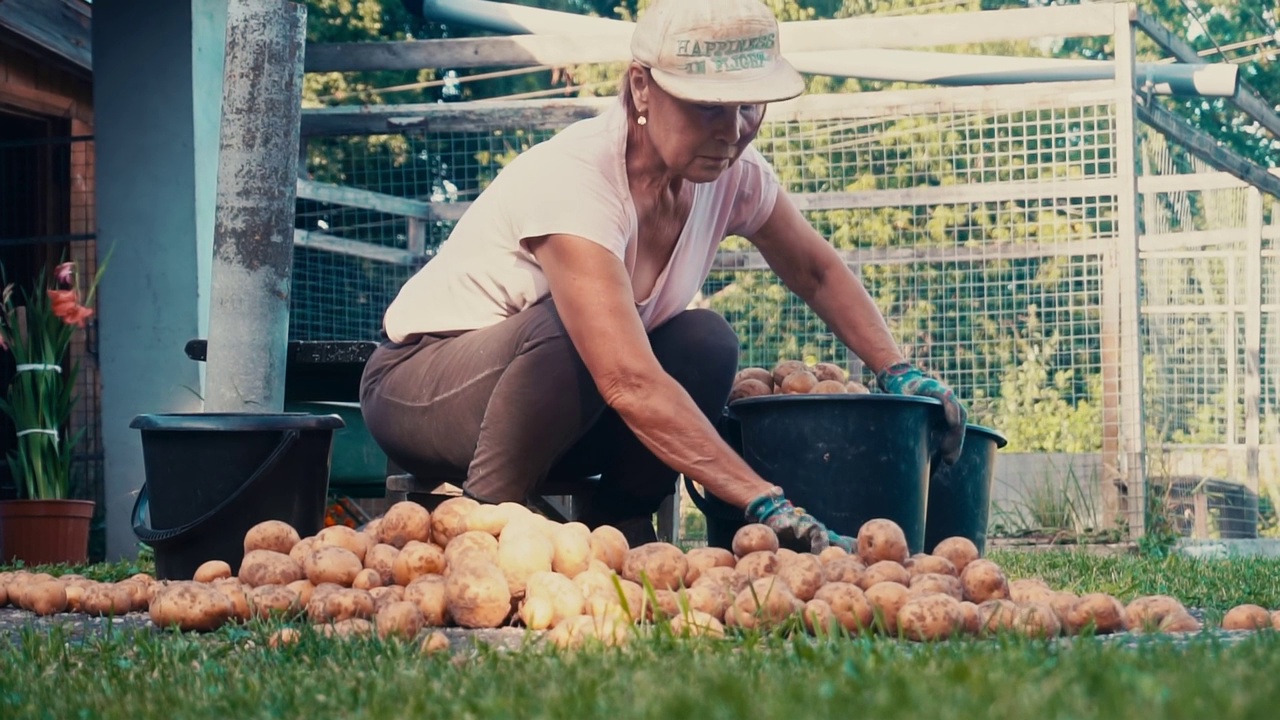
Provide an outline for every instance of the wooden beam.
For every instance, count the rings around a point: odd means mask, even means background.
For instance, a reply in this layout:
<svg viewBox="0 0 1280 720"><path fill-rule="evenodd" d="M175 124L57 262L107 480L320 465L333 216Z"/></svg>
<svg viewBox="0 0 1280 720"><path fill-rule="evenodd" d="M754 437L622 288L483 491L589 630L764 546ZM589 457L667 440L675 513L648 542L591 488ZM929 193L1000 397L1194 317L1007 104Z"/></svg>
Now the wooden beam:
<svg viewBox="0 0 1280 720"><path fill-rule="evenodd" d="M837 251L844 262L851 267L863 265L895 265L933 263L978 263L989 262L993 259L1022 259L1056 257L1100 256L1107 244L1102 240L1082 240L1078 241L1047 243L1015 243L1009 242L987 243L977 246L916 247L902 248L865 248ZM771 269L758 251L722 251L717 254L712 266L712 271L762 271Z"/></svg>
<svg viewBox="0 0 1280 720"><path fill-rule="evenodd" d="M1240 78L1238 87L1232 101L1241 111L1258 122L1276 137L1280 139L1280 114L1276 111L1274 104L1264 99L1244 80ZM1203 61L1194 48L1187 42L1160 24L1156 18L1142 11L1137 11L1134 21L1151 39L1182 62L1194 63Z"/></svg>
<svg viewBox="0 0 1280 720"><path fill-rule="evenodd" d="M79 0L0 0L0 27L7 29L53 54L78 70L91 73L92 65L90 18L90 6Z"/></svg>
<svg viewBox="0 0 1280 720"><path fill-rule="evenodd" d="M803 211L843 209L866 209L886 207L904 207L1018 201L1078 197L1101 197L1115 195L1115 180L1108 178L1093 178L1055 181L999 182L974 183L944 186L922 186L894 189L820 193L799 193L792 196L795 203Z"/></svg>
<svg viewBox="0 0 1280 720"><path fill-rule="evenodd" d="M1138 177L1138 189L1140 193L1159 193L1192 192L1231 189L1239 189L1250 187L1248 183L1229 173L1223 172L1200 172L1165 175L1151 175Z"/></svg>
<svg viewBox="0 0 1280 720"><path fill-rule="evenodd" d="M1137 114L1143 121L1167 135L1195 155L1217 169L1224 171L1275 197L1280 198L1280 177L1257 164L1220 144L1214 137L1190 124L1157 104L1148 105L1138 102L1135 106Z"/></svg>
<svg viewBox="0 0 1280 720"><path fill-rule="evenodd" d="M519 35L503 37L344 43L313 43L307 46L304 68L308 73L398 70L415 70L431 68L457 69L487 67L515 67L541 65L560 66L574 64L626 61L630 56L629 45L614 37L586 36Z"/></svg>
<svg viewBox="0 0 1280 720"><path fill-rule="evenodd" d="M569 100L505 101L485 101L433 104L429 103L381 106L343 106L303 109L301 131L303 136L393 134L411 130L427 130L438 133L472 131L516 127L531 129L560 129L578 120L593 117L617 99L610 98L581 98Z"/></svg>
<svg viewBox="0 0 1280 720"><path fill-rule="evenodd" d="M432 208L430 203L382 193L299 178L296 185L296 194L299 199L305 199L372 210L389 214L421 219L433 219Z"/></svg>
<svg viewBox="0 0 1280 720"><path fill-rule="evenodd" d="M367 259L395 265L412 266L422 263L425 259L408 251L395 248L391 248L370 243L342 238L324 233L294 229L294 246Z"/></svg>

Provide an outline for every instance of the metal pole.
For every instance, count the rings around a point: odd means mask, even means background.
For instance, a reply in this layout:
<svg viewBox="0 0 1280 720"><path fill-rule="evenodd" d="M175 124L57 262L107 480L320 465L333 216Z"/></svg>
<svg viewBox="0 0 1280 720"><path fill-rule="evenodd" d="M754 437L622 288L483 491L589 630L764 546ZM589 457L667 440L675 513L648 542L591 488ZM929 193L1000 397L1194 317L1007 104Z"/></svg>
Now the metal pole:
<svg viewBox="0 0 1280 720"><path fill-rule="evenodd" d="M225 74L215 225L205 399L205 412L280 412L283 408L300 120L306 7L286 0L231 0L228 9Z"/></svg>
<svg viewBox="0 0 1280 720"><path fill-rule="evenodd" d="M1246 485L1255 496L1260 496L1260 460L1262 385L1262 370L1261 365L1263 304L1264 294L1262 270L1264 265L1263 250L1263 229L1264 213L1262 193L1257 187L1247 189L1246 231L1244 277L1245 291L1244 332L1245 360L1244 377ZM1235 325L1228 327L1228 332L1234 334ZM1232 406L1230 418L1236 415Z"/></svg>

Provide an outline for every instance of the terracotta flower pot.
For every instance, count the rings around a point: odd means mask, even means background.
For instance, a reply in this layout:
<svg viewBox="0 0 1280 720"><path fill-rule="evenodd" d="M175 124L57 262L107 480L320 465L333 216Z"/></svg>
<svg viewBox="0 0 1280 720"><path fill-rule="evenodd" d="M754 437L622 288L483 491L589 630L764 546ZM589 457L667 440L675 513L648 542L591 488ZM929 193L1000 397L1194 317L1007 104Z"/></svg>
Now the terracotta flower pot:
<svg viewBox="0 0 1280 720"><path fill-rule="evenodd" d="M0 500L0 563L9 563L21 559L27 566L43 564L83 564L87 562L89 530L95 502L82 500Z"/></svg>

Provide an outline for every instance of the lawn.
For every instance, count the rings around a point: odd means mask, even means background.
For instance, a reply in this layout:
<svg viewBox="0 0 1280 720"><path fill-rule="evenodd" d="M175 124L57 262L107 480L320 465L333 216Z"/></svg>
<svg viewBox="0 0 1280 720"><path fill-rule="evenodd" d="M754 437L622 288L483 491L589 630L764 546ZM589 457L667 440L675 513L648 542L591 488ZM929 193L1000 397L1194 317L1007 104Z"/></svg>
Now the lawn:
<svg viewBox="0 0 1280 720"><path fill-rule="evenodd" d="M1280 704L1280 633L1239 634L1210 631L1191 637L1126 636L1038 641L1010 638L955 641L927 646L886 639L826 640L773 636L714 641L677 640L659 633L633 641L628 648L556 653L529 636L525 650L506 651L479 645L451 654L421 656L414 645L368 639L338 641L319 637L305 628L301 643L277 650L265 646L271 626L251 624L201 636L133 630L104 633L74 643L60 630L0 635L0 718L351 717L779 718L816 717L921 718L1143 718L1273 718ZM1233 605L1245 602L1280 608L1280 560L1252 559L1201 561L1186 558L1096 557L1074 552L1006 553L992 555L1011 577L1040 576L1063 590L1113 592L1124 600L1139 594L1168 593L1203 611L1211 624ZM87 569L104 580L127 575L139 568L118 564Z"/></svg>

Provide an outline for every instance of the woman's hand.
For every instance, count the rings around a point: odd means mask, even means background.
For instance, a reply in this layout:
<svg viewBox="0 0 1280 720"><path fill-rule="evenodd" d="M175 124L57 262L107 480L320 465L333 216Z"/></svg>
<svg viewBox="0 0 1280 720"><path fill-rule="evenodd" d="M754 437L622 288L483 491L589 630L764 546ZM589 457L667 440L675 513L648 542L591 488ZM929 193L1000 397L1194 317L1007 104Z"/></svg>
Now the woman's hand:
<svg viewBox="0 0 1280 720"><path fill-rule="evenodd" d="M942 402L948 430L942 441L940 449L944 463L954 464L961 454L967 421L967 411L949 387L940 380L926 375L916 366L907 362L899 362L892 365L877 374L877 385L885 392L902 395L910 395L936 398Z"/></svg>
<svg viewBox="0 0 1280 720"><path fill-rule="evenodd" d="M856 540L838 534L828 529L815 518L785 499L782 488L776 487L749 502L745 515L748 520L766 525L772 529L784 545L798 543L816 554L831 546L837 546L851 553L856 551Z"/></svg>

